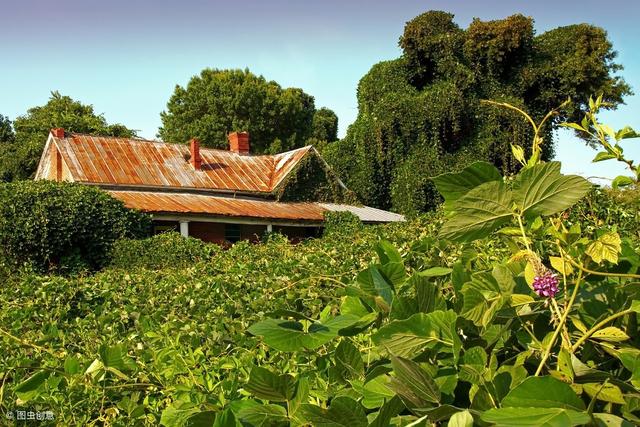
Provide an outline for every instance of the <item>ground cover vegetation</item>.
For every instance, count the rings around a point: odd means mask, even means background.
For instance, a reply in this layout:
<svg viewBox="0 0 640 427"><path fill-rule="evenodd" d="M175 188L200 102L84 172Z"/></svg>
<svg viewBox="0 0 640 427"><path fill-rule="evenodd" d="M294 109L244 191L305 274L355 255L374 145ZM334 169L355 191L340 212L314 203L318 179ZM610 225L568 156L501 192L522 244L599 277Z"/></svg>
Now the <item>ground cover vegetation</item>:
<svg viewBox="0 0 640 427"><path fill-rule="evenodd" d="M509 145L516 142L530 155L533 130L514 111L483 104L480 100L491 99L524 108L538 122L550 111L570 97L574 102L545 123L540 135L546 140L541 155L544 160L552 159L554 130L562 122L578 122L589 108L588 99L591 94L602 94L608 108L615 108L630 91L629 86L615 73L622 68L615 61L616 54L603 29L588 24L570 25L535 34L533 19L520 15L487 22L476 19L464 30L453 21L453 14L431 10L408 22L399 43L404 53L400 58L378 63L361 79L357 90L358 118L349 128L345 138L324 148L323 154L346 184L367 205L412 214L434 208L440 200L430 177L479 160L487 161L506 174L516 173L522 166L510 154Z"/></svg>
<svg viewBox="0 0 640 427"><path fill-rule="evenodd" d="M433 178L445 201L441 209L408 222L367 228L347 215L331 215L324 238L293 245L277 234L265 236L263 244L237 243L227 251L173 234L115 242L110 267L94 275L68 277L28 271L8 276L0 290L0 342L0 403L3 412L15 410L54 411L60 425L271 426L359 426L494 425L503 426L632 425L640 423L639 332L640 247L637 191L632 184L613 190L598 190L581 177L561 175L559 162L542 162L543 140L539 139L525 155L514 142L511 150L522 171L504 177L496 167L484 161ZM615 149L636 133L629 129L604 134L600 141Z"/></svg>

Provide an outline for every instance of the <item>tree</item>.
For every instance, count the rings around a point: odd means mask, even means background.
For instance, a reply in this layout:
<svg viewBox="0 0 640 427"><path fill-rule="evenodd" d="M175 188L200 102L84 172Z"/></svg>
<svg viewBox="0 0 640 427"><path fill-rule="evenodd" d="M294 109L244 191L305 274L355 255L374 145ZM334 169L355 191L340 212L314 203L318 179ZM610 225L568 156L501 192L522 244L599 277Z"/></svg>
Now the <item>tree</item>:
<svg viewBox="0 0 640 427"><path fill-rule="evenodd" d="M332 142L337 140L338 124L338 117L333 111L325 107L323 107L316 111L313 117L312 126L312 137L318 140Z"/></svg>
<svg viewBox="0 0 640 427"><path fill-rule="evenodd" d="M194 137L199 139L204 146L227 149L227 133L234 131L249 131L251 138L251 150L255 153L273 153L300 147L315 133L314 120L316 112L313 97L296 88L283 88L275 82L253 74L248 70L229 70L205 69L197 76L193 77L185 88L177 86L167 105L167 110L161 113L162 124L158 136L168 142L185 142ZM319 128L327 125L321 124L328 120L328 114L323 111L317 119Z"/></svg>
<svg viewBox="0 0 640 427"><path fill-rule="evenodd" d="M0 114L0 144L5 143L11 143L15 140L15 135L13 129L12 124L8 117L4 116Z"/></svg>
<svg viewBox="0 0 640 427"><path fill-rule="evenodd" d="M533 19L519 15L487 22L475 18L467 29L461 29L453 20L453 14L431 10L408 22L399 43L404 52L401 58L376 64L361 80L358 87L358 118L348 129L345 139L324 147L323 154L346 184L367 204L411 214L435 207L440 199L429 178L449 170L461 168L475 160L489 160L506 174L515 173L520 167L511 154L511 144L518 144L530 150L531 128L517 113L481 103L482 99L499 100L526 109L537 122L550 110L557 107L570 96L574 103L549 121L544 131L544 159L553 157L553 131L560 123L580 117L588 105L589 95L601 93L614 109L631 90L623 79L615 75L622 67L614 62L616 54L603 29L585 24L566 26L535 36Z"/></svg>
<svg viewBox="0 0 640 427"><path fill-rule="evenodd" d="M51 93L51 96L47 104L29 109L26 114L15 119L14 123L15 135L14 141L3 149L0 153L0 181L10 181L31 178L34 174L49 133L52 128L60 127L70 132L109 136L134 137L137 133L120 124L109 125L103 115L94 113L93 106L83 104L56 91Z"/></svg>

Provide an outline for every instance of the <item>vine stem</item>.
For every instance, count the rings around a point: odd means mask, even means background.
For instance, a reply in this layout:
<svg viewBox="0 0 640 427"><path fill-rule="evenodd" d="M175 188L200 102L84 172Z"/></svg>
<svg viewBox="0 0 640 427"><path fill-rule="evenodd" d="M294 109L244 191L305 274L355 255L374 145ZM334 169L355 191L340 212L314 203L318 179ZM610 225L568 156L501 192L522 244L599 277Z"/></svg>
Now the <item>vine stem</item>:
<svg viewBox="0 0 640 427"><path fill-rule="evenodd" d="M573 345L571 349L572 353L576 351L579 347L582 344L603 326L612 321L627 314L631 314L635 311L631 309L627 309L609 316L603 320L599 322L590 329Z"/></svg>
<svg viewBox="0 0 640 427"><path fill-rule="evenodd" d="M588 269L577 263L571 258L567 256L567 259L571 265L577 268L582 272L595 275L611 277L622 277L627 278L640 279L640 275L628 273L617 273L601 272Z"/></svg>
<svg viewBox="0 0 640 427"><path fill-rule="evenodd" d="M550 342L545 351L538 367L536 371L534 376L538 376L542 370L546 362L550 355L553 346L558 336L562 330L570 312L576 297L578 293L578 290L582 280L582 271L580 271L576 280L575 286L569 302L558 325L555 330Z"/></svg>
<svg viewBox="0 0 640 427"><path fill-rule="evenodd" d="M0 333L17 342L25 346L34 348L35 349L44 352L48 353L56 357L58 356L53 352L53 351L43 347L30 343L19 338L15 336L1 328L0 329Z"/></svg>

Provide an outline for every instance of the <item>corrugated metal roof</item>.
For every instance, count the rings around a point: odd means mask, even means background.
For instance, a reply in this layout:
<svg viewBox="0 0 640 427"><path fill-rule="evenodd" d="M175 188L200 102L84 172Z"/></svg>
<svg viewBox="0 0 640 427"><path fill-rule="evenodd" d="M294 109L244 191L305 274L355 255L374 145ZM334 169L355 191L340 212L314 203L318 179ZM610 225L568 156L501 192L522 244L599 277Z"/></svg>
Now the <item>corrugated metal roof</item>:
<svg viewBox="0 0 640 427"><path fill-rule="evenodd" d="M277 220L306 221L322 222L325 211L348 211L353 213L366 223L404 221L404 216L397 214L365 206L361 207L347 205L320 203L286 203L263 200L257 200L184 193L151 192L143 191L117 191L109 190L112 196L124 202L127 207L144 211L149 213L200 214L222 216L257 218Z"/></svg>
<svg viewBox="0 0 640 427"><path fill-rule="evenodd" d="M364 222L382 222L380 223L392 222L405 221L405 217L399 214L366 206L356 206L339 204L319 203L320 206L330 211L347 211L352 213L359 217Z"/></svg>
<svg viewBox="0 0 640 427"><path fill-rule="evenodd" d="M195 170L185 157L189 152L189 148L185 145L126 138L102 137L77 134L69 134L64 138L52 137L62 156L74 181L96 184L158 186L168 187L255 192L267 193L272 191L310 150L310 146L276 155L247 156L224 150L201 148L202 166L201 170Z"/></svg>
<svg viewBox="0 0 640 427"><path fill-rule="evenodd" d="M284 203L272 201L243 199L227 197L181 193L149 192L139 191L108 191L112 196L123 201L127 207L137 209L151 213L198 214L238 217L261 218L276 220L309 221L322 221L326 209L316 203Z"/></svg>

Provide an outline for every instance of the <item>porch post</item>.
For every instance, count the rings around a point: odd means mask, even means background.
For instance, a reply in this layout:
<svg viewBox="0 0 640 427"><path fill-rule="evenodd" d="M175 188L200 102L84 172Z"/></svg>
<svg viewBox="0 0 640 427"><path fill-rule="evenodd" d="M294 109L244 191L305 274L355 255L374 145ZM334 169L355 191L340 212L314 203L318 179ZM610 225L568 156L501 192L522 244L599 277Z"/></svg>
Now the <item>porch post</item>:
<svg viewBox="0 0 640 427"><path fill-rule="evenodd" d="M273 231L273 227L272 224L267 224L267 232L270 233Z"/></svg>
<svg viewBox="0 0 640 427"><path fill-rule="evenodd" d="M184 220L180 220L179 222L180 228L180 234L184 237L188 237L189 235L189 221Z"/></svg>

